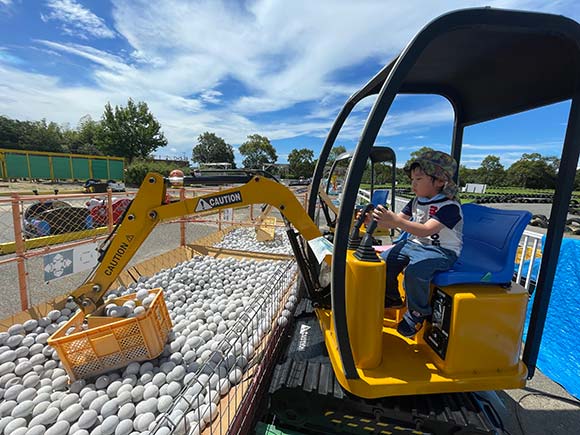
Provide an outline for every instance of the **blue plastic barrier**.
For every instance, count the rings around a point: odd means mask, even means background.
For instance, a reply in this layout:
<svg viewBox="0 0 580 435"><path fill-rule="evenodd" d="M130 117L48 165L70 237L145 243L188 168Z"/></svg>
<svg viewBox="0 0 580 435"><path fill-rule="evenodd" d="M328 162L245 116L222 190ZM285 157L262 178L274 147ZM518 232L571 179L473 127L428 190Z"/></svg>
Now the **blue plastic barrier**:
<svg viewBox="0 0 580 435"><path fill-rule="evenodd" d="M571 394L580 399L580 355L577 350L580 327L580 269L577 262L580 257L580 240L563 238L558 264L554 280L553 288L537 364L540 369L546 376L559 383ZM534 260L532 279L536 279L540 264L540 259ZM533 304L533 295L528 306L525 330L527 330L529 319ZM523 270L527 272L529 261L524 264ZM545 241L543 237L542 248Z"/></svg>

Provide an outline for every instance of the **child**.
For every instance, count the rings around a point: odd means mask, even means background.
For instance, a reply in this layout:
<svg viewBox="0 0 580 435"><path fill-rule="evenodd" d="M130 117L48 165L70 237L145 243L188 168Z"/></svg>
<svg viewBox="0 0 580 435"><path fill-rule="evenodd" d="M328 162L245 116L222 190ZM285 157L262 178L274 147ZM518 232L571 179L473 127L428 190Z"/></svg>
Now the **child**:
<svg viewBox="0 0 580 435"><path fill-rule="evenodd" d="M416 197L410 201L398 215L381 206L377 207L372 214L379 228L392 228L397 227L409 234L408 238L398 243L390 250L382 254L387 264L387 287L385 299L385 307L402 307L402 302L398 289L397 277L405 268L404 285L408 309L396 330L405 337L413 337L421 328L425 319L431 315L431 307L429 303L430 282L435 272L447 270L454 264L461 251L463 222L460 204L456 196L457 188L452 179L458 165L451 156L439 151L428 151L408 163L404 170L411 177L412 187Z"/></svg>

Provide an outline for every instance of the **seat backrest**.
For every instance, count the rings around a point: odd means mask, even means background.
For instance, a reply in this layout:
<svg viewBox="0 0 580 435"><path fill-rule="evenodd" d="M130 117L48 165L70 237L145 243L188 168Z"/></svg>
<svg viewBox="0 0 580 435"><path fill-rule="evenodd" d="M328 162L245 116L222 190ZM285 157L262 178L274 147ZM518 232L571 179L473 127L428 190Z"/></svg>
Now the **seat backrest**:
<svg viewBox="0 0 580 435"><path fill-rule="evenodd" d="M505 284L510 282L512 278L515 259L519 242L524 231L531 218L531 212L520 210L502 210L474 204L464 204L462 208L464 221L463 232L463 248L459 258L453 267L449 271L436 274L433 281L437 285L447 285L463 283L488 283Z"/></svg>
<svg viewBox="0 0 580 435"><path fill-rule="evenodd" d="M383 205L383 206L388 203L387 202L389 194L389 190L387 189L377 189L373 191L373 194L371 199L371 203L376 207L379 205Z"/></svg>

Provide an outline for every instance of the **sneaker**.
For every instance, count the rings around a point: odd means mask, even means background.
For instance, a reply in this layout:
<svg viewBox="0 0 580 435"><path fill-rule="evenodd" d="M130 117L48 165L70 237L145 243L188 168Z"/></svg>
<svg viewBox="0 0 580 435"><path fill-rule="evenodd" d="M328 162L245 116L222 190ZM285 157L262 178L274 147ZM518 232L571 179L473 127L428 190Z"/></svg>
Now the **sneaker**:
<svg viewBox="0 0 580 435"><path fill-rule="evenodd" d="M385 308L388 308L399 309L405 306L402 300L399 296L393 297L389 296L385 296Z"/></svg>
<svg viewBox="0 0 580 435"><path fill-rule="evenodd" d="M420 331L423 325L424 321L428 316L422 314L416 311L409 311L404 314L403 319L397 326L397 332L405 337L410 338L416 335L416 333Z"/></svg>

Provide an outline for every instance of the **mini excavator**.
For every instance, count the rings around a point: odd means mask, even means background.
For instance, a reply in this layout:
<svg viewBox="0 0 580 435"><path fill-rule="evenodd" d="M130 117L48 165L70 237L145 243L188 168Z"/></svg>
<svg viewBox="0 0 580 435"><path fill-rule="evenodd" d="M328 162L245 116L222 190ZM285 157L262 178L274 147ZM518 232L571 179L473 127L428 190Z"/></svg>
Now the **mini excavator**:
<svg viewBox="0 0 580 435"><path fill-rule="evenodd" d="M521 388L534 374L570 198L580 149L580 24L561 16L478 7L449 13L429 22L397 56L347 101L330 130L316 165L306 212L289 189L264 174L249 171L215 178L214 183L240 183L236 188L164 205L166 180L158 174L149 173L113 236L104 246L97 269L72 296L87 315L102 305L103 295L158 221L202 212L250 204L270 204L282 214L303 280L304 296L285 334L285 341L271 360L260 412L254 410L257 419L286 433L421 434L504 434L494 390ZM383 309L386 267L373 248L374 223L361 231L362 219L354 220L358 191L372 148L394 99L397 94L439 94L449 101L455 113L450 155L460 164L464 128L557 102L572 100L547 236L529 322L523 340L529 293L511 279L519 239L531 216L528 212L505 211L469 204L462 205L465 222L463 253L451 270L437 275L432 283L433 316L413 339L400 336L395 328L405 309ZM314 222L323 170L337 136L355 105L368 96L377 96L351 160L340 200L332 245L327 242ZM200 181L184 177L184 183Z"/></svg>
<svg viewBox="0 0 580 435"><path fill-rule="evenodd" d="M296 313L293 328L273 371L262 421L288 433L417 434L504 434L501 411L504 407L494 391L522 387L534 374L580 150L580 24L563 16L487 8L452 11L428 23L406 46L404 50L347 100L331 128L318 158L311 185L308 212L313 220L324 199L320 200L325 166L339 133L356 105L368 97L376 97L350 161L336 211L331 267L320 266L318 283L329 282L329 298L319 300L306 297ZM404 310L383 309L385 285L385 266L372 249L373 224L359 237L360 220L353 225L360 185L381 128L390 126L387 115L397 94L439 95L448 100L455 114L449 154L461 165L463 133L470 126L562 101L571 101L552 210L533 304L527 291L512 280L517 246L531 214L525 211L508 211L464 203L464 248L457 262L449 271L437 274L431 284L432 317L413 340L399 336L395 327Z"/></svg>

